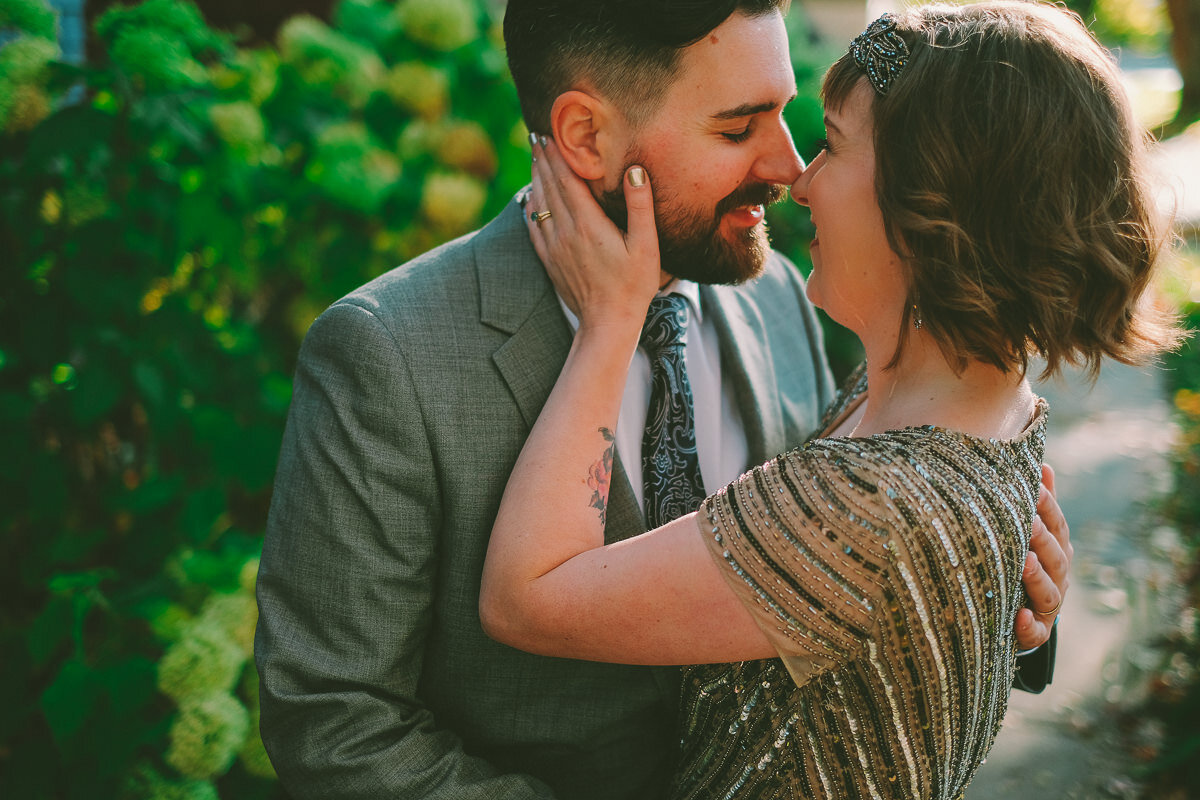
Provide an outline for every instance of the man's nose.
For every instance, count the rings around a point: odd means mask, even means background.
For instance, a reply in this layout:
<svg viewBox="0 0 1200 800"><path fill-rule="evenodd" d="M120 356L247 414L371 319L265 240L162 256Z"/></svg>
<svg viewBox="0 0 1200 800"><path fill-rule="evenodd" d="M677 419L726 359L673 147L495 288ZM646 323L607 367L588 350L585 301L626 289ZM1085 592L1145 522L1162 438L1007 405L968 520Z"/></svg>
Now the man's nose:
<svg viewBox="0 0 1200 800"><path fill-rule="evenodd" d="M764 143L764 148L756 166L756 175L762 182L790 185L798 180L804 169L804 163L795 147L789 130L780 115L774 125L774 129Z"/></svg>

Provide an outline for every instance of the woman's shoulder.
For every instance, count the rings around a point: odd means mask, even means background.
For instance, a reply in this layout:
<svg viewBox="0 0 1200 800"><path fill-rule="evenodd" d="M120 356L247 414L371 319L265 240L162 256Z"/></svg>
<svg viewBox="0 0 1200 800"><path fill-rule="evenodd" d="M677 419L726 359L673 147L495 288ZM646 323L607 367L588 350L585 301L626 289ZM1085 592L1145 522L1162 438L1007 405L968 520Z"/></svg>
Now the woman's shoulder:
<svg viewBox="0 0 1200 800"><path fill-rule="evenodd" d="M836 453L843 459L858 460L867 463L884 459L885 463L897 452L932 455L949 450L969 450L982 454L993 453L1002 457L1005 452L1024 451L1036 452L1040 461L1044 449L1049 406L1044 398L1036 397L1031 415L1019 433L1009 438L985 437L943 426L931 424L906 426L866 436L848 437L815 435L805 443L783 455L790 458L826 457ZM857 400L865 395L866 385L865 372L861 367L848 379L835 402L826 413L826 417L835 419Z"/></svg>
<svg viewBox="0 0 1200 800"><path fill-rule="evenodd" d="M966 487L982 481L997 487L1018 483L1025 492L1040 482L1040 466L1043 461L1048 407L1044 400L1039 399L1029 423L1018 436L1008 439L987 439L935 425L913 426L863 437L816 437L762 465L760 477L746 476L758 483L807 486L806 491L822 497L827 503L851 496L861 503L866 497L877 497L878 502L908 494L926 494L931 484L940 487Z"/></svg>

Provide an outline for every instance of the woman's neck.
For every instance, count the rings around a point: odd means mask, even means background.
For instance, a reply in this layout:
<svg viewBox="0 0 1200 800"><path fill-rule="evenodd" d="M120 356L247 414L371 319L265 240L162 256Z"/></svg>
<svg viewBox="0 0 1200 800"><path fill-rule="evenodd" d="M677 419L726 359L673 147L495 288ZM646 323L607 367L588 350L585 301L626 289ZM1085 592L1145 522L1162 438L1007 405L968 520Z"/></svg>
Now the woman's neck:
<svg viewBox="0 0 1200 800"><path fill-rule="evenodd" d="M1035 395L1024 376L1014 372L1006 372L979 361L971 361L959 372L953 370L929 335L917 332L910 336L896 365L885 370L893 354L867 351L868 395L860 414L852 416L852 430L838 430L841 435L863 436L911 426L935 425L985 438L1012 438L1024 430L1033 412Z"/></svg>

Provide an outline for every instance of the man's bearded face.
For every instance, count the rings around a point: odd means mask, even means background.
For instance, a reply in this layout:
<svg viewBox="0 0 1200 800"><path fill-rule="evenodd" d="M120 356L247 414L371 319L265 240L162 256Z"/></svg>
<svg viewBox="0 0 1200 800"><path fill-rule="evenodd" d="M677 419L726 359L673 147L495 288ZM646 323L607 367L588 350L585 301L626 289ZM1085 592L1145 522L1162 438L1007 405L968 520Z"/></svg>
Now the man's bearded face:
<svg viewBox="0 0 1200 800"><path fill-rule="evenodd" d="M721 231L722 216L733 209L758 204L765 206L778 202L788 196L786 187L774 184L755 183L743 185L717 203L714 209L690 206L668 187L653 184L653 169L650 170L655 199L655 215L660 247L662 269L673 276L703 284L740 284L761 274L769 246L765 222L749 228L737 229L733 239ZM601 193L599 201L606 214L624 230L627 224L627 212L623 190L619 188ZM633 151L626 160L628 165L649 163L640 152Z"/></svg>

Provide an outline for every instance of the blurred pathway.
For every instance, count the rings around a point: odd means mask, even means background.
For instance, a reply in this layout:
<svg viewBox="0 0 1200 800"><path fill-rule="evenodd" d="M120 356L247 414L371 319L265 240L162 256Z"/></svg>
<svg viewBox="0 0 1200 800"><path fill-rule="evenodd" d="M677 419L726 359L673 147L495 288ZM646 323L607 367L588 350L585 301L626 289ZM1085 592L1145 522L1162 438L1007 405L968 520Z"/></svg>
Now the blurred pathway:
<svg viewBox="0 0 1200 800"><path fill-rule="evenodd" d="M1162 373L1106 364L1094 388L1079 374L1038 388L1052 406L1046 459L1056 469L1060 503L1069 519L1075 554L1071 585L1062 612L1055 681L1042 696L1013 692L1009 713L991 755L967 793L970 800L1054 800L1138 797L1136 783L1129 777L1136 762L1118 740L1116 712L1143 690L1145 673L1158 657L1145 646L1163 627L1176 602L1173 561L1184 556L1178 536L1171 528L1155 526L1151 505L1169 484L1167 457L1175 436ZM1155 147L1154 157L1164 202L1175 208L1180 231L1189 236L1200 232L1200 129L1195 128ZM1147 119L1164 100L1171 105L1180 81L1168 61L1127 66L1126 74L1140 118ZM1152 739L1154 730L1134 733Z"/></svg>
<svg viewBox="0 0 1200 800"><path fill-rule="evenodd" d="M1006 720L989 759L968 791L969 800L1052 800L1135 797L1129 774L1133 760L1117 742L1113 708L1131 700L1154 656L1143 646L1163 620L1173 578L1172 560L1181 548L1177 538L1169 529L1147 529L1144 501L1161 494L1168 475L1166 459L1174 434L1159 372L1107 365L1094 389L1079 375L1038 387L1052 407L1046 459L1057 471L1059 501L1070 522L1075 555L1071 586L1061 613L1055 682L1041 695L1014 692Z"/></svg>

